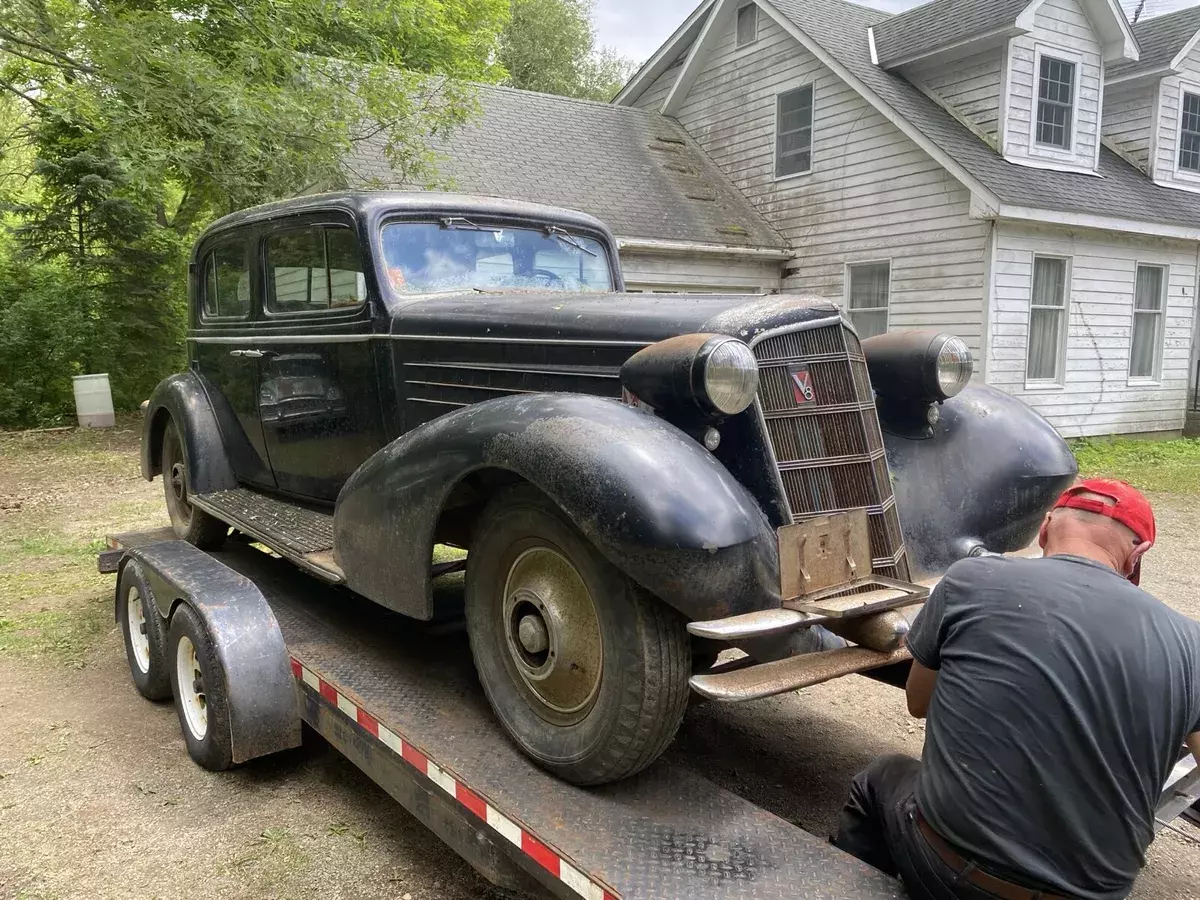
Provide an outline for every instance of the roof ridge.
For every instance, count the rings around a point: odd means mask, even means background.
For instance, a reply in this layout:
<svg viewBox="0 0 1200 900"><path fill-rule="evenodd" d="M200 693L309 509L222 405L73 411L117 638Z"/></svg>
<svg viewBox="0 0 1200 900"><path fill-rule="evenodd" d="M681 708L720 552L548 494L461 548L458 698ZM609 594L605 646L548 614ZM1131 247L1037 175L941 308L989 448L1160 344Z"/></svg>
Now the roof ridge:
<svg viewBox="0 0 1200 900"><path fill-rule="evenodd" d="M1144 19L1136 23L1131 23L1131 27L1136 30L1140 28L1159 23L1169 19L1189 13L1195 14L1200 12L1200 3L1195 5L1183 7L1179 9Z"/></svg>
<svg viewBox="0 0 1200 900"><path fill-rule="evenodd" d="M531 96L579 105L589 105L603 107L611 109L645 111L637 107L631 107L617 106L610 101L603 101L586 98L577 98L564 95L513 87L513 86L494 83L480 82L471 82L476 87L496 91Z"/></svg>

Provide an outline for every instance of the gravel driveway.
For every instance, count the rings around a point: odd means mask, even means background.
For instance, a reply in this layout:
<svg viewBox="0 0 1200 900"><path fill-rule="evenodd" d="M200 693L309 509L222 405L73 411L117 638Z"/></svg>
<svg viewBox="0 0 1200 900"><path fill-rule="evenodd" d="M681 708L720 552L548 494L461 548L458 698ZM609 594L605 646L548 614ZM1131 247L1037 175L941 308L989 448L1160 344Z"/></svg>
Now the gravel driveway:
<svg viewBox="0 0 1200 900"><path fill-rule="evenodd" d="M217 775L200 770L187 758L173 709L141 701L129 681L119 631L111 625L111 579L94 576L92 540L108 531L162 524L160 489L136 478L136 433L132 428L99 438L45 436L23 444L0 437L0 836L0 898L302 898L499 898L470 868L319 738L300 749ZM907 716L901 691L856 677L738 708L699 703L690 710L671 757L817 835L830 831L851 774L879 753L920 753L924 727ZM1146 588L1172 605L1200 620L1195 559L1200 559L1200 512L1193 498L1156 497L1162 543L1147 563ZM1133 896L1145 900L1200 900L1200 830L1181 824L1181 834L1166 833L1156 841Z"/></svg>

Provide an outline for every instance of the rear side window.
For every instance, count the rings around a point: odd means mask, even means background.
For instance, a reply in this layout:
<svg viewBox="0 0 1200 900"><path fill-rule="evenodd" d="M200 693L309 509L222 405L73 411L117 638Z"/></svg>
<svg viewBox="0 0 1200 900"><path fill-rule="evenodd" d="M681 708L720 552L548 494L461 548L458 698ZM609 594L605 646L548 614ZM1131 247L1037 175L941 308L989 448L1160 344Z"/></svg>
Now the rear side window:
<svg viewBox="0 0 1200 900"><path fill-rule="evenodd" d="M269 288L266 307L270 313L291 314L350 309L361 305L367 297L356 236L350 228L313 226L278 232L268 237L266 251Z"/></svg>
<svg viewBox="0 0 1200 900"><path fill-rule="evenodd" d="M246 244L245 239L218 244L205 258L204 269L203 310L205 317L242 318L248 315L251 301L250 274L247 264Z"/></svg>

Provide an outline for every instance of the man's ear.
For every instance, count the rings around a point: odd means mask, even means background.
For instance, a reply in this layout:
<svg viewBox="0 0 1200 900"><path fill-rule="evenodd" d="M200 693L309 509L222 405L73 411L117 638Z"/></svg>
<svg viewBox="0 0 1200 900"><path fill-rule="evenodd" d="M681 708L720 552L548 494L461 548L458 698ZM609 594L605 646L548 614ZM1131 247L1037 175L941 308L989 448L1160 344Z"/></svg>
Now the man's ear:
<svg viewBox="0 0 1200 900"><path fill-rule="evenodd" d="M1044 517L1040 530L1038 539L1039 547L1044 550L1047 542L1047 538L1048 528L1050 524L1053 513L1051 509Z"/></svg>
<svg viewBox="0 0 1200 900"><path fill-rule="evenodd" d="M1134 547L1125 564L1122 574L1127 578L1131 576L1142 557L1152 546L1152 542L1143 542Z"/></svg>

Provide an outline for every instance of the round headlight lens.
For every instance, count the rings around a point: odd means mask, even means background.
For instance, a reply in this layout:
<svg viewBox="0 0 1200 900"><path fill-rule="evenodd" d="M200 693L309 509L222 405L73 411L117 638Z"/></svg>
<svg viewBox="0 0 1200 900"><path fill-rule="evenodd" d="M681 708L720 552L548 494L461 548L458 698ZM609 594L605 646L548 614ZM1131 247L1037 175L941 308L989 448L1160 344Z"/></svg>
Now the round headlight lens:
<svg viewBox="0 0 1200 900"><path fill-rule="evenodd" d="M735 339L725 339L718 342L705 359L703 374L703 388L708 401L716 411L726 415L732 415L742 412L753 402L759 383L759 368L753 353L745 343Z"/></svg>
<svg viewBox="0 0 1200 900"><path fill-rule="evenodd" d="M941 347L937 360L937 377L940 390L946 398L954 397L966 387L973 373L973 357L965 342L956 337L949 337Z"/></svg>

